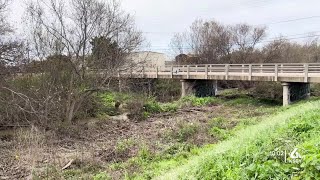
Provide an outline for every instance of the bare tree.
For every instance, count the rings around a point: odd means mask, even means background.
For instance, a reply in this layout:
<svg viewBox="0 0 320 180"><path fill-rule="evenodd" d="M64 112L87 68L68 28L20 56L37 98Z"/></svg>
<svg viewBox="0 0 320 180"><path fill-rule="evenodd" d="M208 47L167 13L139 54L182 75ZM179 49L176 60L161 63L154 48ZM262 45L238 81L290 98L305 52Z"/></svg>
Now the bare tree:
<svg viewBox="0 0 320 180"><path fill-rule="evenodd" d="M185 44L184 38L185 40L185 34L176 33L171 40L170 45L170 47L174 50L172 51L176 54L182 54L187 51L187 47L188 48Z"/></svg>
<svg viewBox="0 0 320 180"><path fill-rule="evenodd" d="M39 0L35 1L31 0L28 4L27 10L28 18L28 25L31 31L31 40L35 56L34 58L41 62L41 66L56 66L58 62L62 62L64 68L53 71L47 68L43 68L42 76L49 77L45 83L50 91L46 91L42 96L47 97L53 101L54 100L63 107L61 111L65 113L64 118L66 122L71 123L76 114L83 104L93 93L103 89L105 84L118 72L117 69L126 64L126 55L139 46L143 39L140 32L136 31L134 20L131 16L122 10L119 2L115 0L111 1L89 0L72 0L68 1L58 0ZM104 50L108 53L98 57L92 55L93 44L90 42L95 38L100 37L105 37L113 46L104 46L104 48L111 48ZM90 64L105 64L98 68L88 69ZM100 63L103 61L114 61L110 67L110 63ZM48 57L54 57L49 60ZM55 63L46 63L50 61Z"/></svg>
<svg viewBox="0 0 320 180"><path fill-rule="evenodd" d="M235 47L234 45L235 56L232 61L235 63L253 63L251 62L255 60L250 59L250 56L255 50L256 45L263 40L263 39L266 35L266 28L264 27L254 27L247 24L238 24L232 27L231 26L232 33L232 37Z"/></svg>
<svg viewBox="0 0 320 180"><path fill-rule="evenodd" d="M305 63L309 62L310 63L319 62L320 58L320 54L318 42L318 38L310 39L306 42L304 43L300 43L289 41L289 40L282 37L280 37L265 45L262 49L263 58L263 62L270 63Z"/></svg>
<svg viewBox="0 0 320 180"><path fill-rule="evenodd" d="M256 27L250 26L246 24L240 24L233 26L227 26L215 21L205 21L200 19L195 21L187 32L179 35L174 36L171 43L175 49L179 49L186 44L190 47L190 53L197 56L201 59L202 63L229 63L233 62L242 63L250 62L249 57L254 51L257 44L262 41L265 36L265 27Z"/></svg>

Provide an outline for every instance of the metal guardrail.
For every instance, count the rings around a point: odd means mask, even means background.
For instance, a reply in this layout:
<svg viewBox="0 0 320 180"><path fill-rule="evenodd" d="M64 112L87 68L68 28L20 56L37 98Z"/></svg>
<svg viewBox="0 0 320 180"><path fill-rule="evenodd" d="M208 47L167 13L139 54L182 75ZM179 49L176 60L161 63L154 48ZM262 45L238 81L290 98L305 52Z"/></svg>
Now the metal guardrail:
<svg viewBox="0 0 320 180"><path fill-rule="evenodd" d="M273 81L278 81L278 78L283 76L296 78L297 77L303 78L306 83L310 77L320 77L320 63L306 63L308 64L295 63L289 64L213 64L191 65L177 65L171 66L150 68L144 67L137 67L125 70L126 71L119 71L118 77L119 76L129 75L138 78L179 78L180 75L188 79L192 76L194 77L191 79L207 79L211 76L224 76L226 81L233 76L242 77L246 77L247 80L252 80L252 77L258 76L261 77L273 77Z"/></svg>

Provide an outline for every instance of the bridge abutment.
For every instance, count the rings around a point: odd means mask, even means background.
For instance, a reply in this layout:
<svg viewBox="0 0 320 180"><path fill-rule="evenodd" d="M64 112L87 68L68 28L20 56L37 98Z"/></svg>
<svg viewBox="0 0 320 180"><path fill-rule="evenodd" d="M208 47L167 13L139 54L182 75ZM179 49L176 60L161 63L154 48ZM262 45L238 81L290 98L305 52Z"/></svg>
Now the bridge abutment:
<svg viewBox="0 0 320 180"><path fill-rule="evenodd" d="M190 95L194 95L198 97L206 97L215 96L217 91L217 81L207 80L181 80L181 87L182 85L181 92L181 97L190 96Z"/></svg>
<svg viewBox="0 0 320 180"><path fill-rule="evenodd" d="M302 99L309 98L310 96L310 84L308 83L292 83L284 82L282 83L283 89L283 106L287 106L291 104L293 102Z"/></svg>

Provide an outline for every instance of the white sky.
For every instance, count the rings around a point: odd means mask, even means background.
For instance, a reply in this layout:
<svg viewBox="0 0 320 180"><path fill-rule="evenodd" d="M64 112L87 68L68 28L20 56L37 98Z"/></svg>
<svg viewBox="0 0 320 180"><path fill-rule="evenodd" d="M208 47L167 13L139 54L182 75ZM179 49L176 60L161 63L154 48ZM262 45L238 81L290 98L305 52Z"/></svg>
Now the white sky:
<svg viewBox="0 0 320 180"><path fill-rule="evenodd" d="M319 9L320 5L320 0L122 0L122 5L125 10L135 16L138 29L144 32L149 32L144 34L146 38L150 43L150 50L164 52L168 52L170 40L175 32L184 32L196 18L209 19L214 19L225 24L246 23L255 25L268 24L268 39L272 38L281 34L285 36L288 35L302 34L310 32L320 32L320 13ZM18 32L23 32L23 27L21 19L24 10L23 3L24 0L13 0L10 10L10 17ZM269 24L275 22L303 18L313 16L319 16L314 18L275 24ZM302 37L301 36L289 36L292 37Z"/></svg>

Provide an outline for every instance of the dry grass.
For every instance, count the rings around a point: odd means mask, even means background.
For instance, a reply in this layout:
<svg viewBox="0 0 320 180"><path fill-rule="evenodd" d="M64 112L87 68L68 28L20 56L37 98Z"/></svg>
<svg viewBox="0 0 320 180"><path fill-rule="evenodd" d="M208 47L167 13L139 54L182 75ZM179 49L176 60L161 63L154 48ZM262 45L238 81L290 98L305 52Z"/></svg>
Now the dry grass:
<svg viewBox="0 0 320 180"><path fill-rule="evenodd" d="M171 145L182 141L186 143L198 146L216 142L218 139L208 134L208 127L212 118L223 117L225 120L224 125L229 128L233 128L237 122L238 117L253 116L255 107L248 107L248 112L243 114L243 109L236 107L220 105L216 106L197 108L190 108L182 109L177 112L173 113L158 114L144 121L132 121L125 119L93 119L86 122L82 121L77 125L61 128L58 130L44 131L33 127L26 129L14 130L13 137L7 141L0 142L1 159L0 168L1 179L26 179L30 178L41 179L51 177L48 179L65 179L68 174L79 173L82 178L89 177L101 171L106 171L109 164L116 162L124 162L131 158L136 156L141 148L146 147L153 153L161 152L167 147ZM116 179L123 177L123 171L109 170L109 173ZM134 172L139 171L139 168L132 166L130 171Z"/></svg>

